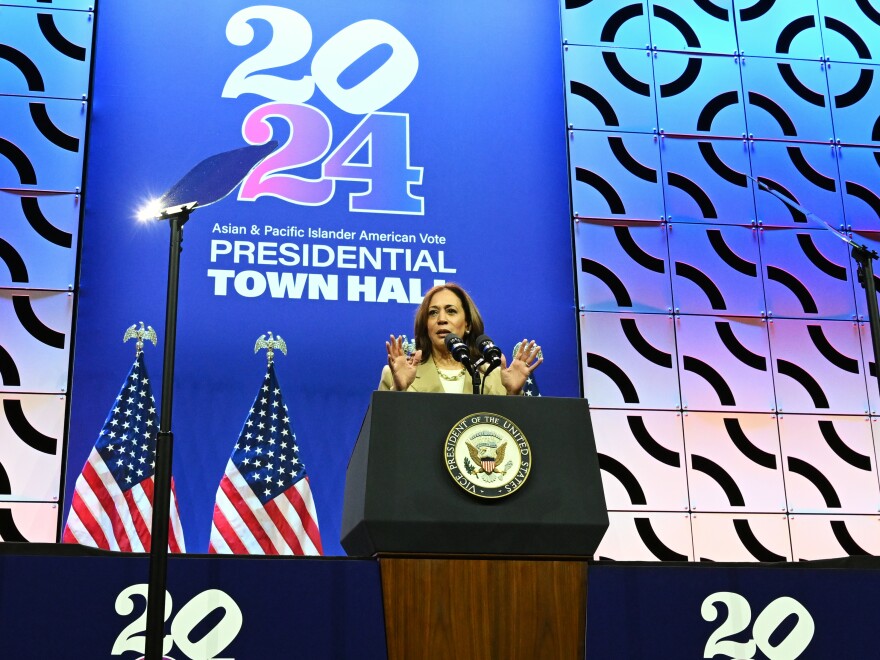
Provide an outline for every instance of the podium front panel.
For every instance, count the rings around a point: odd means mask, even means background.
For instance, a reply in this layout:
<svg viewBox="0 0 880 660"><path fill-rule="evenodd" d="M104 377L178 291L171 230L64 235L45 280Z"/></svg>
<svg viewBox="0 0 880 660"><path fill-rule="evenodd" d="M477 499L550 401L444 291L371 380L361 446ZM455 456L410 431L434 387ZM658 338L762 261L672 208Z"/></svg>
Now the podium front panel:
<svg viewBox="0 0 880 660"><path fill-rule="evenodd" d="M342 529L342 544L348 554L362 556L383 553L495 554L506 555L591 556L609 525L587 402L583 399L511 397L390 392L375 392L348 468ZM488 414L509 419L523 432L531 453L530 473L520 487L506 497L482 498L458 485L446 465L445 445L447 437L460 421Z"/></svg>

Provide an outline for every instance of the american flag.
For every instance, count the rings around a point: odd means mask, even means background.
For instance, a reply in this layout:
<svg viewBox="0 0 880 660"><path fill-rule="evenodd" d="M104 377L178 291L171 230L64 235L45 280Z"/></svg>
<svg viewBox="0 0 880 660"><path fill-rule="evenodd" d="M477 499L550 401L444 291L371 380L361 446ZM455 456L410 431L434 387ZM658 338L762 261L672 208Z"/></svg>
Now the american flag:
<svg viewBox="0 0 880 660"><path fill-rule="evenodd" d="M317 515L305 467L301 461L296 436L293 432L274 369L274 363L270 363L262 385L250 410L217 491L210 540L209 552L225 554L308 555L323 555Z"/></svg>
<svg viewBox="0 0 880 660"><path fill-rule="evenodd" d="M155 401L142 352L138 352L137 357L109 413L97 440L76 482L73 500L63 535L63 542L127 552L144 552L150 550L154 481L156 440L159 426L156 413ZM170 552L186 552L174 488L172 480L170 509L169 548Z"/></svg>
<svg viewBox="0 0 880 660"><path fill-rule="evenodd" d="M526 396L541 396L538 386L537 382L531 373L527 378L525 383L522 389L522 394Z"/></svg>

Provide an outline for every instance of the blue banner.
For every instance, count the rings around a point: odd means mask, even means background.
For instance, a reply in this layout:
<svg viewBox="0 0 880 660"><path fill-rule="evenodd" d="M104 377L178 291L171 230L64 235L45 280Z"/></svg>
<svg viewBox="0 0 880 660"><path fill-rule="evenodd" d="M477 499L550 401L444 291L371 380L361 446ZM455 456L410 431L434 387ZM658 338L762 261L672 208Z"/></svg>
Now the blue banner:
<svg viewBox="0 0 880 660"><path fill-rule="evenodd" d="M807 568L789 563L781 567L736 565L679 567L591 566L589 570L589 588L587 624L587 658L714 658L718 660L748 659L868 658L877 656L876 605L880 574L877 570Z"/></svg>
<svg viewBox="0 0 880 660"><path fill-rule="evenodd" d="M344 471L372 390L378 385L388 334L411 334L416 302L438 281L457 281L472 293L486 322L486 331L509 357L515 342L532 337L542 345L547 362L535 373L543 395L579 396L562 71L557 3L488 1L354 2L287 1L269 5L224 1L198 4L162 2L102 5L99 10L76 340L66 502L135 350L119 343L126 327L143 320L163 336L169 232L166 222L138 223L138 208L167 190L193 166L213 154L276 140L279 146L227 199L195 211L185 227L181 267L173 420L176 495L188 552L207 552L216 489L265 371L265 357L252 351L257 338L271 331L285 339L288 354L276 353L276 370L314 497L325 554L338 554ZM146 359L160 400L161 351L146 346Z"/></svg>
<svg viewBox="0 0 880 660"><path fill-rule="evenodd" d="M338 657L387 657L378 562L364 560L239 558L186 556L169 559L164 654L174 660L209 658ZM107 554L92 557L0 555L0 654L5 658L120 658L134 660L144 655L148 556Z"/></svg>

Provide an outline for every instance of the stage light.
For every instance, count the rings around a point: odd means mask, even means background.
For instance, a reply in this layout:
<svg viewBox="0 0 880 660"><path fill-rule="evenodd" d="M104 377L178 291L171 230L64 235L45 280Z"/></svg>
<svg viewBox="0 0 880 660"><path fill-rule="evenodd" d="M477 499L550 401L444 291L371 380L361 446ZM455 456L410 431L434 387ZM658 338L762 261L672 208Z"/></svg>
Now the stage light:
<svg viewBox="0 0 880 660"><path fill-rule="evenodd" d="M155 219L159 217L164 207L161 199L151 199L142 206L137 212L136 216L139 221L144 222Z"/></svg>

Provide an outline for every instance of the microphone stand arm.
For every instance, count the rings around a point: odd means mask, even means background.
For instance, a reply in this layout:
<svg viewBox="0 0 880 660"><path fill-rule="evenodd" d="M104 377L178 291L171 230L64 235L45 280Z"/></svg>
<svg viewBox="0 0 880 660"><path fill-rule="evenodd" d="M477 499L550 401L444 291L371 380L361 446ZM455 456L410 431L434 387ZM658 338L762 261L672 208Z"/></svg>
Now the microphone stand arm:
<svg viewBox="0 0 880 660"><path fill-rule="evenodd" d="M472 379L473 394L482 394L482 375L479 367L486 361L484 359L480 358L469 367L468 370L470 372Z"/></svg>
<svg viewBox="0 0 880 660"><path fill-rule="evenodd" d="M877 252L865 246L854 241L850 236L838 231L818 216L772 188L759 179L746 175L750 179L755 182L760 190L767 192L780 200L787 206L801 213L808 219L828 230L851 247L851 255L858 265L857 272L858 280L865 291L867 305L869 326L874 358L874 375L878 380L878 391L880 391L880 311L878 307L876 282L874 276L873 261L879 258Z"/></svg>
<svg viewBox="0 0 880 660"><path fill-rule="evenodd" d="M858 279L866 294L869 325L870 329L874 359L874 376L880 378L880 334L880 311L878 307L876 282L874 274L873 261L878 258L878 254L865 246L853 243L852 256L858 265L857 272ZM880 380L878 380L878 388L880 388Z"/></svg>

